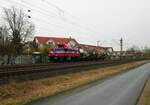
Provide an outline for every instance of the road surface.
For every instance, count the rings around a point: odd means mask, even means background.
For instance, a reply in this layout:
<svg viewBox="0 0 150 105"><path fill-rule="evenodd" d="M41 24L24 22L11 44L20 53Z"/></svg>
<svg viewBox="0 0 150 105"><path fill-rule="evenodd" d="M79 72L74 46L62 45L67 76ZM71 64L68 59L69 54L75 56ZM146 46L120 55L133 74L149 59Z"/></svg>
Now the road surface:
<svg viewBox="0 0 150 105"><path fill-rule="evenodd" d="M150 73L150 63L149 63L142 66L125 73L123 73L107 79L104 81L99 81L90 85L91 86L85 86L84 88L78 89L64 93L62 93L53 97L49 97L38 100L26 105L135 105L145 83Z"/></svg>

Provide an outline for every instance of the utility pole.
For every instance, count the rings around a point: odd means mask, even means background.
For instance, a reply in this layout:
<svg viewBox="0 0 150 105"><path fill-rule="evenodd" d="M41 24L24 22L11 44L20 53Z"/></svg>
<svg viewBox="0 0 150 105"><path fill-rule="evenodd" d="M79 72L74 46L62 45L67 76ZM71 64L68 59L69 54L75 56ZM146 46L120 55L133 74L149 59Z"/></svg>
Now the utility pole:
<svg viewBox="0 0 150 105"><path fill-rule="evenodd" d="M122 59L123 51L123 39L121 37L120 42L120 61Z"/></svg>
<svg viewBox="0 0 150 105"><path fill-rule="evenodd" d="M100 42L100 41L98 39L97 44L98 47Z"/></svg>

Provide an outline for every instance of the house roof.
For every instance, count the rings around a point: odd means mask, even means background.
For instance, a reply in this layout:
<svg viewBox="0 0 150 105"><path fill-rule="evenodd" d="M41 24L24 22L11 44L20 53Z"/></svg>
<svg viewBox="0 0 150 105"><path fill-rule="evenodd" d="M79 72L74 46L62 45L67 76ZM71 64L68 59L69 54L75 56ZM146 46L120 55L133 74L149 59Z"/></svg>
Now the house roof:
<svg viewBox="0 0 150 105"><path fill-rule="evenodd" d="M47 37L39 36L35 36L36 40L37 38L38 43L43 44L45 44L47 41L52 40L57 43L63 44L67 43L72 40L73 41L77 43L79 43L73 38L65 38L51 37Z"/></svg>
<svg viewBox="0 0 150 105"><path fill-rule="evenodd" d="M96 49L94 48L99 49L97 48L101 49L105 49L105 47L99 46L90 45L86 44L80 44L73 38L67 38L53 37L47 37L39 36L35 36L35 37L39 44L46 44L49 40L53 40L54 42L62 44L66 44L70 41L73 41L78 44L76 45L80 48L85 48Z"/></svg>
<svg viewBox="0 0 150 105"><path fill-rule="evenodd" d="M80 44L77 46L81 47L92 48L102 48L104 47L98 46L90 45L84 44Z"/></svg>

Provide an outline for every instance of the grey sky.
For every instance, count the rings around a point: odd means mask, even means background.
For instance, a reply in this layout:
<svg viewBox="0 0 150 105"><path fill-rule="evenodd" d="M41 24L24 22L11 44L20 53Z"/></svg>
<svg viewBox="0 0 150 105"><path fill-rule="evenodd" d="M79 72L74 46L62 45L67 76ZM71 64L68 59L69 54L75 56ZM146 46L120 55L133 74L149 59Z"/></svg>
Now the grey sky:
<svg viewBox="0 0 150 105"><path fill-rule="evenodd" d="M118 50L118 44L121 37L125 40L125 49L133 45L136 45L140 47L146 45L150 47L150 40L149 42L150 36L150 0L27 0L0 0L0 7L7 7L13 5L24 8L25 11L27 12L27 8L31 10L31 13L28 13L32 17L31 20L36 26L36 35L52 36L63 37L67 37L71 36L77 39L80 43L95 44L96 46L96 41L99 40L101 45L107 46L111 46Z"/></svg>

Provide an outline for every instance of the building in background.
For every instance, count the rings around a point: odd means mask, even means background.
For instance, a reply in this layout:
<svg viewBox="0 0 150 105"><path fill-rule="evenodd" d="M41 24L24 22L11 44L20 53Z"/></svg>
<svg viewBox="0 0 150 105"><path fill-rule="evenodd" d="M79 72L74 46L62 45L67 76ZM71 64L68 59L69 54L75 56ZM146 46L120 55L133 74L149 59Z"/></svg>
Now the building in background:
<svg viewBox="0 0 150 105"><path fill-rule="evenodd" d="M48 45L49 49L51 49L55 48L59 45L61 45L65 44L67 46L65 47L72 48L77 47L79 43L73 38L69 37L70 38L66 38L52 37L48 37L36 36L34 39L35 43L40 46L41 45Z"/></svg>

